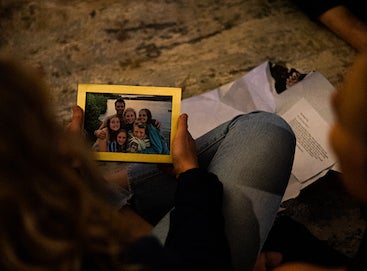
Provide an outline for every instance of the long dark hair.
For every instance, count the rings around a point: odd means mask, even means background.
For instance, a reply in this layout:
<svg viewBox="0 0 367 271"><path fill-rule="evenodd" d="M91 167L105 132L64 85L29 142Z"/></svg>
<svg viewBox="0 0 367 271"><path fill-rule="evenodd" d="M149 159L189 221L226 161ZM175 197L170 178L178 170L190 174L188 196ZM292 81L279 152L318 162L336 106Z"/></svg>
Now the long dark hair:
<svg viewBox="0 0 367 271"><path fill-rule="evenodd" d="M113 116L108 119L106 124L107 126L107 127L109 134L109 141L116 141L116 138L118 133L122 126L121 123L121 119L116 115L117 116ZM113 119L115 118L119 119L120 123L120 128L116 131L111 129L110 127L110 123L112 119Z"/></svg>
<svg viewBox="0 0 367 271"><path fill-rule="evenodd" d="M144 108L139 111L142 111L144 110L146 112L147 116L147 124L151 124L152 122L152 115L151 111L147 108Z"/></svg>
<svg viewBox="0 0 367 271"><path fill-rule="evenodd" d="M0 211L1 222L0 227L0 270L80 270L91 263L96 269L129 270L129 266L124 264L126 248L131 241L128 222L122 219L117 211L111 208L104 200L105 187L93 157L80 134L64 131L57 123L57 118L51 109L47 89L38 78L39 74L22 69L18 63L0 57L0 130Z"/></svg>

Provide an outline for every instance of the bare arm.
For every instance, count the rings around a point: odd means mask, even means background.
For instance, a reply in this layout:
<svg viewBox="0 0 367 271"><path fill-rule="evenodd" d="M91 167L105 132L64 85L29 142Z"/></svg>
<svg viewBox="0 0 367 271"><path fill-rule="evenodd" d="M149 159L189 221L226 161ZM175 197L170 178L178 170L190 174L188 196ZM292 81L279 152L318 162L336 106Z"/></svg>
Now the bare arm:
<svg viewBox="0 0 367 271"><path fill-rule="evenodd" d="M94 135L99 139L106 139L107 134L106 136L105 129L103 128L107 127L107 117L101 124L99 128L98 129L94 131Z"/></svg>
<svg viewBox="0 0 367 271"><path fill-rule="evenodd" d="M367 24L356 16L346 7L341 5L332 8L320 15L319 20L322 23L337 35L353 47L359 52L367 52Z"/></svg>
<svg viewBox="0 0 367 271"><path fill-rule="evenodd" d="M109 135L108 130L106 127L102 129L101 132L102 133L105 135L103 138L97 138L96 142L98 146L98 151L103 152L107 152L108 150L108 145Z"/></svg>

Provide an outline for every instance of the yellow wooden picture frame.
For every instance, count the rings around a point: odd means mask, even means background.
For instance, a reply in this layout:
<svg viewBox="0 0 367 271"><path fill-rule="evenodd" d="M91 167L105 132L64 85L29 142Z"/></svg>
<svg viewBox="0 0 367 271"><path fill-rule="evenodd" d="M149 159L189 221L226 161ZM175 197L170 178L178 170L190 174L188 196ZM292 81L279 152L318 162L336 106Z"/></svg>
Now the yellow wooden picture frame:
<svg viewBox="0 0 367 271"><path fill-rule="evenodd" d="M181 96L181 88L166 87L138 86L99 84L78 84L77 104L85 111L84 128L92 146L94 135L94 131L99 128L98 124L102 123L103 119L109 116L116 114L114 103L118 97L122 97L125 102L125 109L129 107L134 108L136 112L143 108L150 108L153 119L158 120L161 124L160 131L165 134L167 143L169 150L169 154L151 153L147 154L143 153L114 152L104 151L94 151L97 160L110 161L133 162L164 163L172 163L172 153L171 151L172 141L176 133L178 118L180 114Z"/></svg>

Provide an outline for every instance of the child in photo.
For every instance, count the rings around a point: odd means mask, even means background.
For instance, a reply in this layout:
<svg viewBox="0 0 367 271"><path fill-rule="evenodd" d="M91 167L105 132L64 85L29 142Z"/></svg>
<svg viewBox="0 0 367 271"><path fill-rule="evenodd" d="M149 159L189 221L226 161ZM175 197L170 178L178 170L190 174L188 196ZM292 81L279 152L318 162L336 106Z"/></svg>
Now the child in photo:
<svg viewBox="0 0 367 271"><path fill-rule="evenodd" d="M127 131L132 131L134 122L137 120L137 114L135 110L136 109L130 108L126 108L123 114L124 118L125 128Z"/></svg>
<svg viewBox="0 0 367 271"><path fill-rule="evenodd" d="M115 148L115 143L117 134L121 127L121 123L119 118L118 116L114 116L107 120L107 126L102 129L106 135L106 137L102 139L101 138L97 138L96 142L93 147L94 150L101 152L112 152L116 151Z"/></svg>
<svg viewBox="0 0 367 271"><path fill-rule="evenodd" d="M127 151L131 153L140 153L146 149L150 147L150 141L148 136L147 135L147 125L141 122L135 122L133 126L133 129L130 137L128 143L128 147Z"/></svg>
<svg viewBox="0 0 367 271"><path fill-rule="evenodd" d="M116 142L115 148L115 152L126 152L127 138L127 131L124 129L120 129L117 134L115 144Z"/></svg>

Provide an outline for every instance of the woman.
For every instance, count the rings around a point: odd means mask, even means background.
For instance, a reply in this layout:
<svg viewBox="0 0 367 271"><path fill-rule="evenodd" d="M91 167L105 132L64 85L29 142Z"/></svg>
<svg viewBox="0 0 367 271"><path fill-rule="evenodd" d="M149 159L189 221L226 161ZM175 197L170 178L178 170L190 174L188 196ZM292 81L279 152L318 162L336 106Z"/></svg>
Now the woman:
<svg viewBox="0 0 367 271"><path fill-rule="evenodd" d="M148 135L151 145L150 147L145 149L141 151L141 153L148 154L170 154L169 150L168 145L165 138L163 136L158 128L154 125L155 121L152 118L152 114L150 110L146 108L144 108L138 111L138 120L143 123L147 124Z"/></svg>
<svg viewBox="0 0 367 271"><path fill-rule="evenodd" d="M133 198L130 205L126 205L126 195L122 195L108 186L110 180L103 177L81 137L83 112L80 107L74 107L73 116L67 131L62 131L55 122L56 117L49 107L43 86L36 79L36 75L19 70L19 64L0 60L0 89L2 96L0 103L1 128L12 133L0 133L0 146L2 161L0 165L0 234L1 270L133 270L147 268L151 270L233 270L250 270L271 226L276 214L291 172L295 147L295 137L287 123L275 114L259 112L239 116L209 132L195 142L188 131L186 114L181 114L177 124L177 132L172 144L173 172L164 171L153 164L134 164L136 172L131 168L119 171L119 178L125 173L128 178L119 180L129 182ZM151 226L141 218L151 210L162 216L172 207L169 226L165 227L165 220L159 222L152 234L158 234L156 229L169 229L162 246L152 235ZM39 140L47 135L48 141ZM120 209L119 214L113 206Z"/></svg>
<svg viewBox="0 0 367 271"><path fill-rule="evenodd" d="M128 132L132 130L134 122L135 122L137 118L137 114L135 110L136 109L130 108L126 108L123 114L124 118L125 126L125 128Z"/></svg>
<svg viewBox="0 0 367 271"><path fill-rule="evenodd" d="M231 253L232 262L235 270L251 270L259 251L263 245L277 212L290 176L294 156L295 144L295 137L288 124L277 115L264 112L255 112L239 116L219 126L196 140L196 148L198 156L199 167L215 174L224 185L223 213L225 220L225 233L228 239ZM175 193L177 186L174 176L167 174L169 168L152 164L133 163L113 172L107 178L112 181L131 191L132 195L130 202L132 208L149 223L155 226L153 232L163 243L167 242L168 214L175 204Z"/></svg>
<svg viewBox="0 0 367 271"><path fill-rule="evenodd" d="M111 116L107 121L107 127L105 127L101 129L105 135L106 136L102 139L103 138L97 138L96 142L93 147L94 150L101 152L117 152L117 144L116 142L118 133L121 128L120 118L117 116Z"/></svg>

